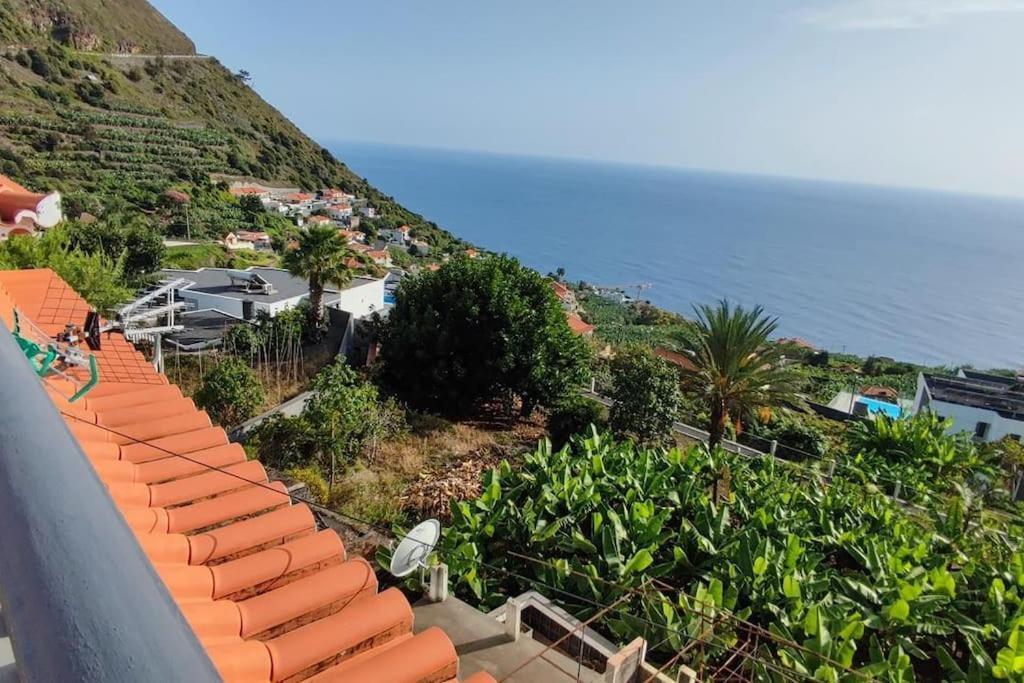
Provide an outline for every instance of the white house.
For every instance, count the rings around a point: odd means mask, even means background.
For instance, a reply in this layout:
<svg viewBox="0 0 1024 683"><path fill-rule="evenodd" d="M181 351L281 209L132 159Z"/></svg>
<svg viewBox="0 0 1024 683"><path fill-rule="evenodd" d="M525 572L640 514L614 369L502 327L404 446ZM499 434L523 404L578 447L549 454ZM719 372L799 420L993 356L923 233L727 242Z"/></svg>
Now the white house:
<svg viewBox="0 0 1024 683"><path fill-rule="evenodd" d="M272 317L283 311L296 307L309 296L308 283L282 269L251 267L245 270L236 270L220 268L202 268L198 270L163 270L163 276L184 279L189 283L176 291L176 298L188 302L193 310L216 310L243 320L250 320L263 313ZM358 277L354 279L343 289L325 288L324 304L347 312L357 319L384 309L384 279Z"/></svg>
<svg viewBox="0 0 1024 683"><path fill-rule="evenodd" d="M385 305L385 290L386 278L357 277L328 304L328 306L347 312L355 319L365 318L375 313L383 313Z"/></svg>
<svg viewBox="0 0 1024 683"><path fill-rule="evenodd" d="M345 220L351 217L353 212L350 204L335 204L327 207L327 212L330 217L336 220Z"/></svg>
<svg viewBox="0 0 1024 683"><path fill-rule="evenodd" d="M380 231L379 236L390 244L398 246L404 246L411 240L409 226L405 225L392 229L385 229Z"/></svg>
<svg viewBox="0 0 1024 683"><path fill-rule="evenodd" d="M228 233L222 241L223 245L230 250L252 250L256 248L253 242L240 240L238 236L234 233Z"/></svg>
<svg viewBox="0 0 1024 683"><path fill-rule="evenodd" d="M919 374L914 404L914 413L928 410L944 418L951 418L953 422L952 432L970 431L976 440L989 442L996 441L1008 436L1019 440L1024 431L1024 375L1014 378L987 374L970 370L961 370L956 377Z"/></svg>

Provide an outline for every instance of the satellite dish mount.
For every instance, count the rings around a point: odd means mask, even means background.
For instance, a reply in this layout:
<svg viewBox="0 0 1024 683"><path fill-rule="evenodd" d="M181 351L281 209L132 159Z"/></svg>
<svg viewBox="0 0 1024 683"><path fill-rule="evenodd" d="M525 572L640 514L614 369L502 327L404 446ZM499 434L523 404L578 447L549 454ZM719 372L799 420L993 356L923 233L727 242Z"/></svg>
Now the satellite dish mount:
<svg viewBox="0 0 1024 683"><path fill-rule="evenodd" d="M441 533L441 523L435 519L429 519L419 524L409 531L394 550L390 564L390 573L397 578L402 578L411 574L418 569L428 569L427 561L439 540Z"/></svg>

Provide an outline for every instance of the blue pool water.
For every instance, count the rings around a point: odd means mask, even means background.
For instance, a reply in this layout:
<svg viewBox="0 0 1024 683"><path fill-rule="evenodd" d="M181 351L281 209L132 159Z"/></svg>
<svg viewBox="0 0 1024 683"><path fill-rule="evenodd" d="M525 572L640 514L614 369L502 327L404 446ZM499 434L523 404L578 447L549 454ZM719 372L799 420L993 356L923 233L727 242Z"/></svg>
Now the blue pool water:
<svg viewBox="0 0 1024 683"><path fill-rule="evenodd" d="M857 399L857 403L865 405L869 413L882 413L892 418L899 418L901 414L901 408L897 405L871 398L861 397Z"/></svg>
<svg viewBox="0 0 1024 683"><path fill-rule="evenodd" d="M388 291L390 292L385 292L384 297L384 303L387 305L395 305L395 293Z"/></svg>

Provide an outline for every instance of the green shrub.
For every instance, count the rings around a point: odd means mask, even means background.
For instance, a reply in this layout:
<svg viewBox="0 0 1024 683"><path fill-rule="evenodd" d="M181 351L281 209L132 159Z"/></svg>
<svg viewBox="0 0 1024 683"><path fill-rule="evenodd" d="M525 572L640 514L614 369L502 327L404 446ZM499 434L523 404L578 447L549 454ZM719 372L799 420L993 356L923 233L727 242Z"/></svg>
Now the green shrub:
<svg viewBox="0 0 1024 683"><path fill-rule="evenodd" d="M592 425L601 431L607 422L607 410L603 405L591 399L580 396L576 396L567 398L553 406L547 416L547 427L551 441L555 448L559 448L568 442L570 438L576 435L589 435L589 431Z"/></svg>
<svg viewBox="0 0 1024 683"><path fill-rule="evenodd" d="M266 466L281 470L309 466L313 459L316 447L315 438L310 424L301 416L291 417L276 413L265 420L255 429L248 442L255 454Z"/></svg>
<svg viewBox="0 0 1024 683"><path fill-rule="evenodd" d="M305 484L308 492L309 497L313 502L323 505L328 503L330 496L328 484L320 470L314 463L306 466L298 466L289 468L283 472L284 476L301 482Z"/></svg>
<svg viewBox="0 0 1024 683"><path fill-rule="evenodd" d="M609 424L617 436L631 438L643 443L664 443L670 439L674 422L678 417L681 405L682 396L679 386L679 375L676 369L644 347L637 346L621 350L611 364L612 384L610 396L615 402L610 411Z"/></svg>
<svg viewBox="0 0 1024 683"><path fill-rule="evenodd" d="M225 427L234 427L254 416L265 400L263 388L258 379L249 366L239 359L229 357L223 359L203 376L201 385L194 398L198 406L206 410L215 421Z"/></svg>

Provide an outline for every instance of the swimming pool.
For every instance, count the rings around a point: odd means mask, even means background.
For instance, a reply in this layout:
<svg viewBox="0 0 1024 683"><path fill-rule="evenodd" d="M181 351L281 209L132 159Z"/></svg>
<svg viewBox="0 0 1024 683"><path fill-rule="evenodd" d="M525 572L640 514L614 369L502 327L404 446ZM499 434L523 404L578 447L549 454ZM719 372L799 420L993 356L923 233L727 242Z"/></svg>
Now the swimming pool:
<svg viewBox="0 0 1024 683"><path fill-rule="evenodd" d="M856 403L864 405L869 413L883 413L892 418L899 418L901 415L901 409L898 405L875 399L864 397L857 397Z"/></svg>
<svg viewBox="0 0 1024 683"><path fill-rule="evenodd" d="M385 292L384 297L384 301L385 305L394 305L396 301L394 292Z"/></svg>

